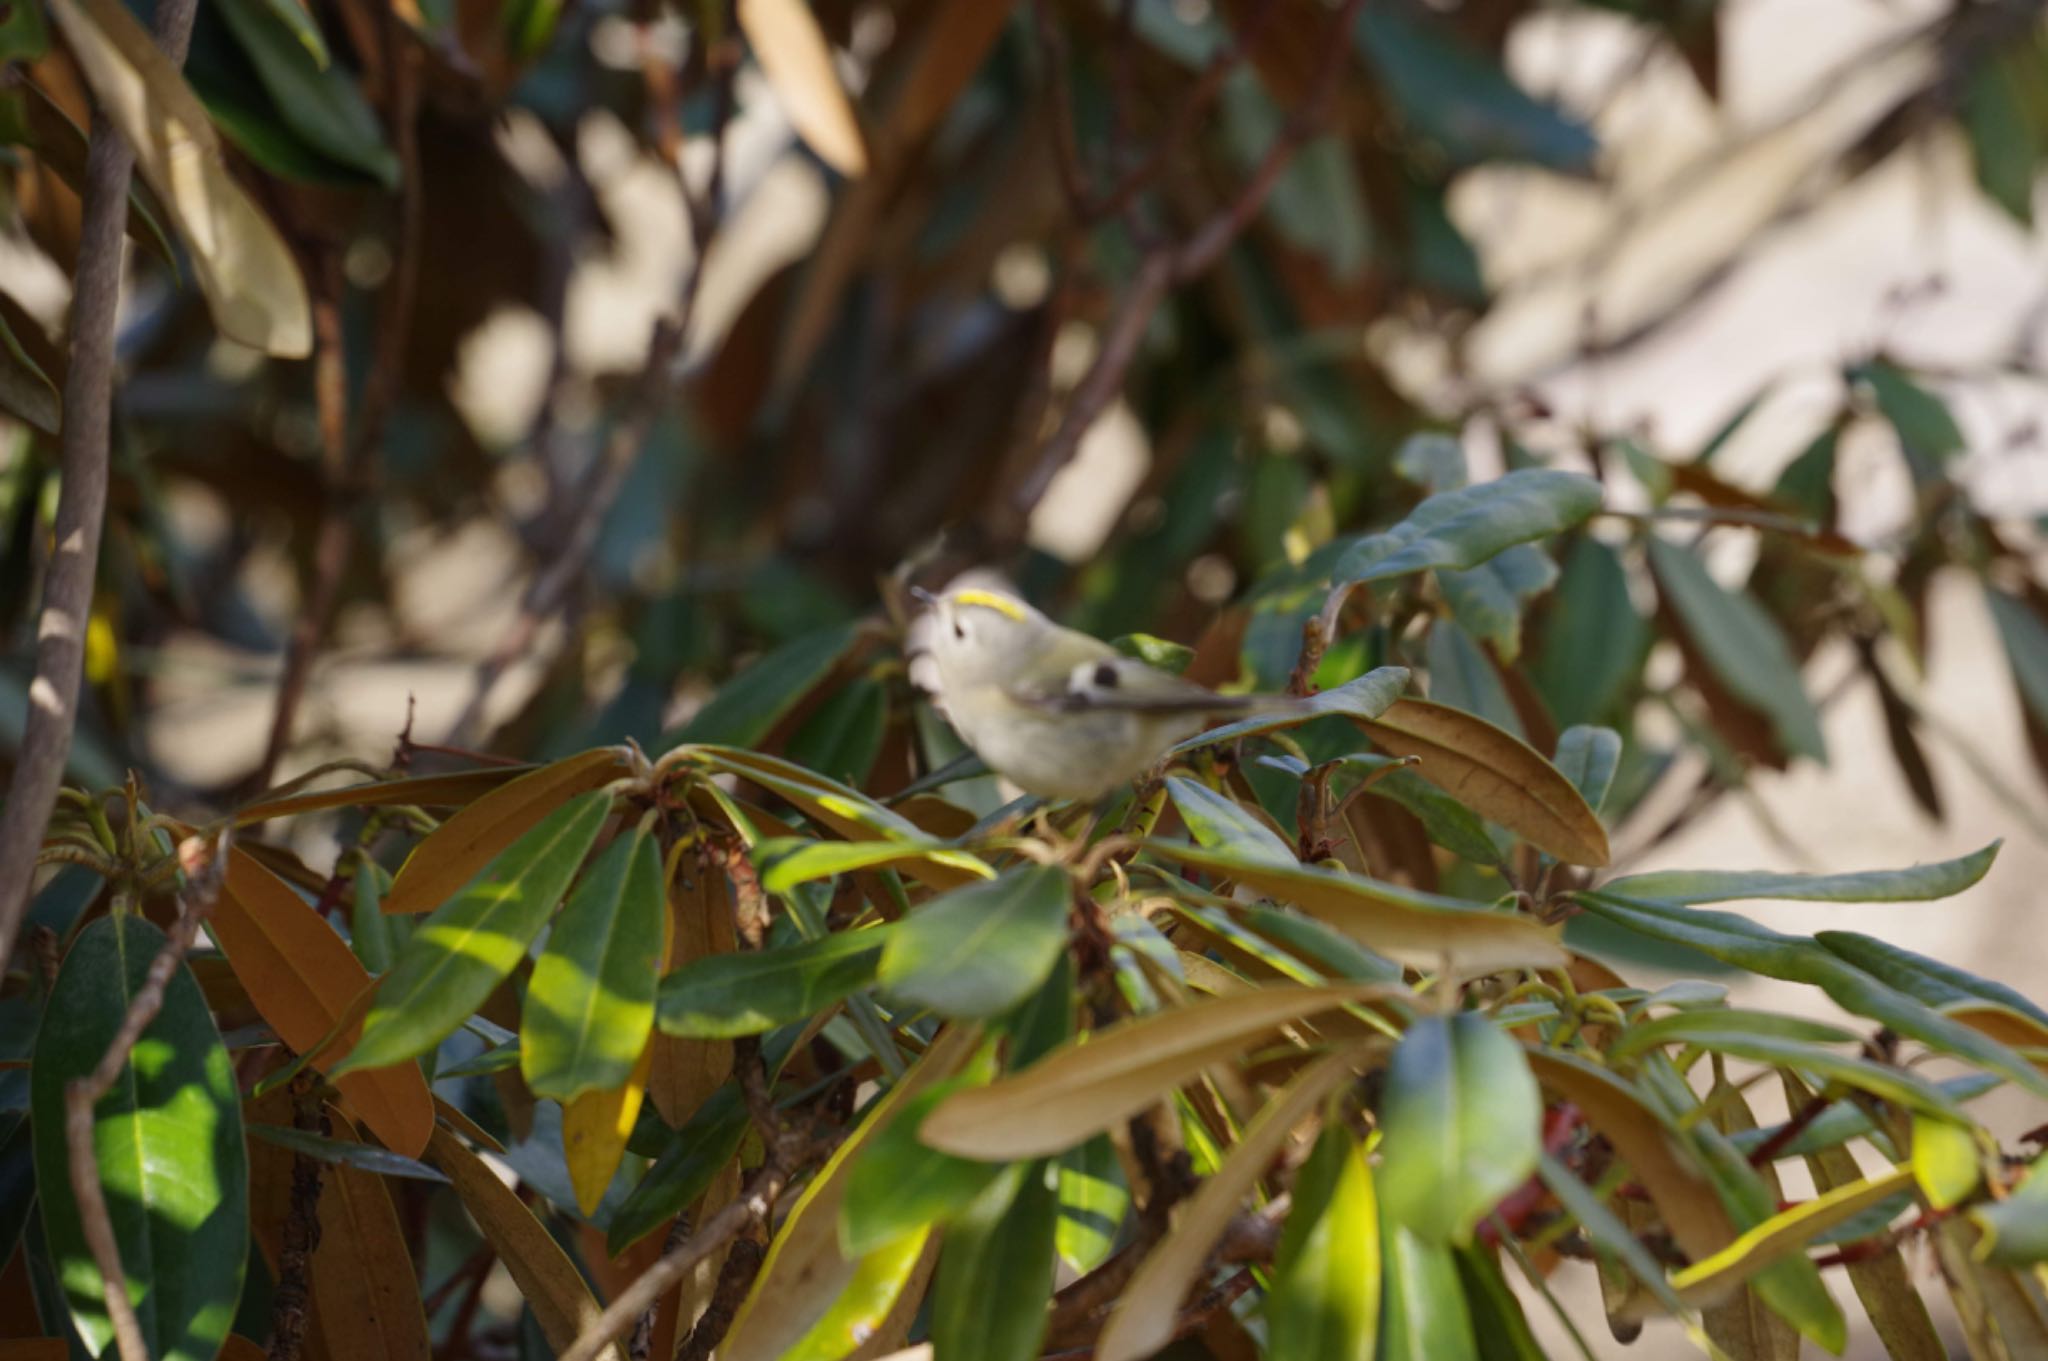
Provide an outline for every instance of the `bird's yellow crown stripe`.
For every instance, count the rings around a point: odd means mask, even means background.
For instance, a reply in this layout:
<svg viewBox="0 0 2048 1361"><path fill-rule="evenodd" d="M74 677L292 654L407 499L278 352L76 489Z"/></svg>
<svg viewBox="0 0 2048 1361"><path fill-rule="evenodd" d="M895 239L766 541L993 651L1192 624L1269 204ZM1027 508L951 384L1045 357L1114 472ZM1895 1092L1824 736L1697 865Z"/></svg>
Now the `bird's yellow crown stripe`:
<svg viewBox="0 0 2048 1361"><path fill-rule="evenodd" d="M979 589L967 589L955 593L952 598L956 604L979 606L994 610L1017 622L1023 622L1026 617L1024 608L1019 602L995 592Z"/></svg>

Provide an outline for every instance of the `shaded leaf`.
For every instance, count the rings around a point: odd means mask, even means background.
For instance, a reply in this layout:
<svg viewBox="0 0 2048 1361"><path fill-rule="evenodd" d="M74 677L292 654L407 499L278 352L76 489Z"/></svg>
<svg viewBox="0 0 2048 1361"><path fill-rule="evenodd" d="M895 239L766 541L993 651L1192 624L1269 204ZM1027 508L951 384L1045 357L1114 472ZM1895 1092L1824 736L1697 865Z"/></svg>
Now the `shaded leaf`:
<svg viewBox="0 0 2048 1361"><path fill-rule="evenodd" d="M1001 1165L957 1157L926 1148L917 1135L923 1119L953 1092L987 1084L996 1073L994 1046L986 1045L958 1074L934 1083L903 1104L901 1115L877 1133L864 1153L852 1165L840 1207L839 1231L842 1249L848 1256L861 1257L926 1226L946 1222L970 1205L1006 1169Z"/></svg>
<svg viewBox="0 0 2048 1361"><path fill-rule="evenodd" d="M352 1167L371 1174L440 1182L448 1180L440 1172L425 1163L355 1140L329 1137L293 1127L251 1122L246 1127L250 1135L326 1163Z"/></svg>
<svg viewBox="0 0 2048 1361"><path fill-rule="evenodd" d="M1292 849L1264 823L1231 799L1185 777L1169 776L1164 784L1190 833L1201 846L1242 859L1262 861L1290 867L1299 863Z"/></svg>
<svg viewBox="0 0 2048 1361"><path fill-rule="evenodd" d="M1342 715L1359 721L1377 718L1399 699L1411 676L1405 667L1379 667L1341 686L1310 695L1288 709L1230 723L1190 738L1171 749L1173 755L1258 734L1297 726L1327 715Z"/></svg>
<svg viewBox="0 0 2048 1361"><path fill-rule="evenodd" d="M2048 1260L2048 1173L2048 1154L2036 1159L2016 1189L2004 1199L1978 1205L1969 1212L1971 1220L1983 1234L1975 1252L1979 1259L1999 1266L2028 1265Z"/></svg>
<svg viewBox="0 0 2048 1361"><path fill-rule="evenodd" d="M973 1357L980 1361L1033 1361L1040 1353L1054 1281L1054 1236L1062 1203L1049 1178L1047 1163L1036 1161L988 1169L995 1175L947 1231L931 1306L931 1336L935 1355Z"/></svg>
<svg viewBox="0 0 2048 1361"><path fill-rule="evenodd" d="M432 1351L413 1259L388 1189L379 1174L388 1172L367 1154L387 1159L394 1156L361 1143L356 1127L330 1108L326 1116L336 1138L328 1142L355 1151L324 1178L319 1203L320 1245L313 1259L313 1292L322 1345L332 1361L429 1361ZM414 1162L407 1175L445 1182L443 1174ZM281 1126L251 1125L252 1132L300 1133Z"/></svg>
<svg viewBox="0 0 2048 1361"><path fill-rule="evenodd" d="M361 172L388 188L397 186L399 161L384 141L381 125L353 76L325 62L304 40L311 20L295 3L267 3L263 0L218 0L217 9L289 130L322 155ZM298 24L285 12L297 10Z"/></svg>
<svg viewBox="0 0 2048 1361"><path fill-rule="evenodd" d="M1573 726L1617 720L1620 701L1641 669L1651 641L1651 630L1630 597L1626 570L1614 549L1590 535L1578 537L1565 559L1538 652L1531 665L1531 678L1558 723Z"/></svg>
<svg viewBox="0 0 2048 1361"><path fill-rule="evenodd" d="M1210 1253L1249 1192L1292 1132L1332 1090L1351 1077L1363 1055L1351 1048L1326 1055L1297 1075L1259 1111L1215 1173L1202 1182L1163 1240L1153 1248L1119 1297L1096 1345L1099 1361L1135 1361L1150 1356L1172 1340L1182 1300L1188 1295Z"/></svg>
<svg viewBox="0 0 2048 1361"><path fill-rule="evenodd" d="M603 1312L574 1264L530 1208L485 1163L445 1129L436 1128L430 1142L429 1155L446 1172L463 1204L511 1275L548 1344L560 1353ZM607 1345L597 1354L607 1361L625 1361L616 1343Z"/></svg>
<svg viewBox="0 0 2048 1361"><path fill-rule="evenodd" d="M1430 496L1393 529L1360 539L1341 558L1332 576L1339 583L1364 584L1428 569L1472 569L1512 546L1563 532L1590 517L1602 502L1599 483L1583 475L1547 469L1513 471L1496 480Z"/></svg>
<svg viewBox="0 0 2048 1361"><path fill-rule="evenodd" d="M784 1023L813 1015L874 982L892 927L841 931L802 944L707 956L690 962L661 980L657 997L657 1024L667 1035L723 1039L762 1032Z"/></svg>
<svg viewBox="0 0 2048 1361"><path fill-rule="evenodd" d="M857 630L848 624L800 637L766 654L720 690L679 729L661 738L664 749L685 743L719 742L745 748L760 743L797 705L835 670L857 640Z"/></svg>
<svg viewBox="0 0 2048 1361"><path fill-rule="evenodd" d="M1085 1274L1104 1262L1115 1245L1130 1203L1130 1195L1116 1151L1107 1135L1097 1135L1062 1154L1058 1162L1058 1222L1054 1237L1058 1257L1079 1274Z"/></svg>
<svg viewBox="0 0 2048 1361"><path fill-rule="evenodd" d="M1584 797L1588 806L1597 813L1605 801L1619 766L1623 745L1620 735L1610 728L1577 724L1560 734L1554 757L1554 764Z"/></svg>
<svg viewBox="0 0 2048 1361"><path fill-rule="evenodd" d="M1819 715L1803 686L1798 664L1779 626L1750 595L1721 587L1694 554L1653 534L1648 540L1649 558L1661 591L1693 644L1716 678L1736 698L1766 716L1784 751L1825 763L1827 756Z"/></svg>

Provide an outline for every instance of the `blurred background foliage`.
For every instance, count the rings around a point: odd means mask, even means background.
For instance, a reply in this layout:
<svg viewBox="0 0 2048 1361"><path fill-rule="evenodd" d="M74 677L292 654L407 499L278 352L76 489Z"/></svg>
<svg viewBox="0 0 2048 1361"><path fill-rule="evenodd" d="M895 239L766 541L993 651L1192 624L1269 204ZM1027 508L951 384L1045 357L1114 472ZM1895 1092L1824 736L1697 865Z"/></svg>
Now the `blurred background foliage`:
<svg viewBox="0 0 2048 1361"><path fill-rule="evenodd" d="M1924 803L1911 685L1932 574L1951 563L1985 575L2037 737L2048 705L2048 623L1994 469L2033 453L2031 412L1969 439L1949 401L1975 384L2034 384L2038 323L1936 373L1893 351L1915 299L1892 298L1893 325L1843 361L1765 476L1716 457L1790 379L1769 373L1706 439L1556 406L1560 382L1682 331L1758 241L1905 157L1961 156L1987 202L2027 233L2048 124L2039 5L1841 5L1844 35L1796 88L1750 95L1721 35L1736 21L1706 0L1591 5L1229 2L816 4L829 61L771 60L722 7L206 2L187 69L243 181L292 246L314 300L315 358L279 363L218 339L146 188L136 190L110 515L74 771L98 784L129 763L181 798L216 803L399 728L416 697L415 738L542 756L629 736L652 745L743 660L869 613L877 580L914 556L925 576L994 562L1079 627L1197 639L1230 602L1275 600L1337 532L1390 521L1469 455L1486 472L1546 460L1599 471L1616 506L1813 528L1762 537L1734 613L1672 554L1648 565L1610 518L1547 565L1444 595L1453 621L1425 644L1531 729L1632 718L1649 696L1719 783L1820 750L1785 666L1846 638L1885 688L1888 732ZM0 611L12 643L0 711L19 730L34 596L55 486L47 383L62 385L63 274L74 252L85 88L32 5L13 6L5 31L7 373ZM1247 633L1246 677L1282 683L1296 643L1284 620ZM1891 509L1853 546L1836 535L1838 499L1875 480ZM1756 535L1737 527L1716 569L1738 586ZM1683 674L1641 668L1659 631L1680 643ZM1888 436L1903 479L1842 454ZM1492 672L1526 648L1531 686ZM892 741L883 786L915 773ZM1677 128L1643 155L1645 119Z"/></svg>

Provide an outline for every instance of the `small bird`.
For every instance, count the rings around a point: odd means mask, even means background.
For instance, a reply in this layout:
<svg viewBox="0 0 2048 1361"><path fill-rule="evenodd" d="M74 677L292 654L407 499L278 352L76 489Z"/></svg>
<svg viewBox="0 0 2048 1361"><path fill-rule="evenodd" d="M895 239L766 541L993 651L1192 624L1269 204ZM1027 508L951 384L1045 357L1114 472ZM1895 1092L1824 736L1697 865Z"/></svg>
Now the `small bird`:
<svg viewBox="0 0 2048 1361"><path fill-rule="evenodd" d="M1179 742L1203 730L1213 716L1241 716L1292 707L1300 701L1278 696L1226 696L1126 656L1105 642L1055 623L1023 601L998 588L956 585L941 595L913 588L911 594L927 607L911 624L908 652L913 677L932 697L958 734L991 769L1028 793L1059 799L1092 800L1144 773Z"/></svg>

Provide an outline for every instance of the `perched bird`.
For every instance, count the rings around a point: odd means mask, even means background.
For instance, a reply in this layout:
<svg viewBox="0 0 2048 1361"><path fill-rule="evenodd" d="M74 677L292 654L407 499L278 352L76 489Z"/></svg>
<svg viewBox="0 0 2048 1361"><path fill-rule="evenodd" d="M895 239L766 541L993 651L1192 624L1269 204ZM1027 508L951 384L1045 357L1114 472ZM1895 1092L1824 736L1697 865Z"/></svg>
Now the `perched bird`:
<svg viewBox="0 0 2048 1361"><path fill-rule="evenodd" d="M1239 716L1295 706L1299 701L1277 696L1226 696L1126 656L1105 642L1055 623L1005 589L957 583L942 594L912 590L925 609L911 623L908 651L913 679L931 695L954 729L991 769L1028 793L1059 799L1093 799L1139 776L1159 761L1173 745L1203 730L1212 716Z"/></svg>

